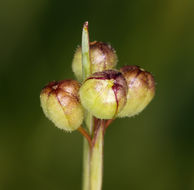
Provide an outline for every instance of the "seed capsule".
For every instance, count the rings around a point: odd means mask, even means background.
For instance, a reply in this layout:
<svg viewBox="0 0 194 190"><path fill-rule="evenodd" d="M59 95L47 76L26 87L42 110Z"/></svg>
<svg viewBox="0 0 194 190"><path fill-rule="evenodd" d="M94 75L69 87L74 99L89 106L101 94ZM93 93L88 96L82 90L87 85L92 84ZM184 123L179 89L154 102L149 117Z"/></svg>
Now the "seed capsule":
<svg viewBox="0 0 194 190"><path fill-rule="evenodd" d="M120 69L127 82L128 88L127 98L127 102L123 109L122 110L118 115L118 117L130 117L135 115L142 111L149 103L153 98L155 93L155 84L153 76L148 72L144 71L144 70L137 66L126 66Z"/></svg>
<svg viewBox="0 0 194 190"><path fill-rule="evenodd" d="M80 97L81 102L84 107L96 117L102 119L111 119L115 117L121 111L124 106L126 102L127 86L127 84L124 78L120 72L113 70L105 70L107 71L93 73L92 76L85 80L79 91Z"/></svg>
<svg viewBox="0 0 194 190"><path fill-rule="evenodd" d="M78 82L73 80L64 80L62 81L49 83L41 92L40 97L41 104L43 111L48 119L50 119L58 128L63 129L67 131L71 131L75 130L81 126L83 119L83 109L81 105L78 97L78 93L80 86Z"/></svg>
<svg viewBox="0 0 194 190"><path fill-rule="evenodd" d="M90 51L91 69L92 73L101 71L111 69L115 67L117 63L117 56L115 51L110 45L103 42L99 42L95 41L90 43ZM82 80L82 56L81 47L78 47L75 53L72 64L72 69L75 74L77 79L80 81Z"/></svg>

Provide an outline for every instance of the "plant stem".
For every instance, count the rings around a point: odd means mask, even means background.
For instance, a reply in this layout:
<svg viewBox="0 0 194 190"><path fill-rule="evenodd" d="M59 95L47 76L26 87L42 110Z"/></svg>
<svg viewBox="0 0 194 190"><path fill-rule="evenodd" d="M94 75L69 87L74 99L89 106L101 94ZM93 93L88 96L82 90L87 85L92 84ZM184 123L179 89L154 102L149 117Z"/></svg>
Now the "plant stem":
<svg viewBox="0 0 194 190"><path fill-rule="evenodd" d="M85 22L83 27L82 36L82 75L82 81L84 81L91 73L90 59L89 48L89 39L88 26L88 22ZM90 151L90 147L86 139L84 137L83 152L83 180L82 189L85 190L90 190ZM93 121L92 115L88 112L85 109L85 119L86 127L88 131L90 136L92 135Z"/></svg>
<svg viewBox="0 0 194 190"><path fill-rule="evenodd" d="M84 137L83 152L83 184L82 189L85 190L90 190L90 168L91 152L91 148L87 140ZM92 135L93 123L93 118L91 114L87 112L86 121L87 119L86 124L86 126L88 130L90 135Z"/></svg>
<svg viewBox="0 0 194 190"><path fill-rule="evenodd" d="M82 186L82 190L90 190L90 163L89 165L90 159L90 148L88 143L86 139L84 137L83 152L83 177Z"/></svg>
<svg viewBox="0 0 194 190"><path fill-rule="evenodd" d="M84 170L83 177L83 190L101 190L102 186L103 168L103 154L104 136L105 124L103 120L100 120L100 123L96 123L94 135L92 143L92 147L89 147L89 144L87 140L85 138L84 141L84 165L83 172Z"/></svg>
<svg viewBox="0 0 194 190"><path fill-rule="evenodd" d="M90 185L91 189L89 190L101 190L102 186L103 168L103 153L104 135L104 122L102 119L99 126L97 126L96 134L95 134L93 143L94 143L92 148L91 151L90 169Z"/></svg>
<svg viewBox="0 0 194 190"><path fill-rule="evenodd" d="M90 148L92 145L92 141L90 136L84 128L80 127L79 126L78 130L87 140L88 144L89 142Z"/></svg>
<svg viewBox="0 0 194 190"><path fill-rule="evenodd" d="M99 122L95 122L95 124L98 126L94 126L94 120L94 119L91 113L90 113L85 110L85 121L87 130L91 138L92 138L93 132L94 134L92 143L91 147L88 142L84 137L83 163L83 184L82 189L85 190L101 190L102 185L103 155L103 150L104 128L104 121L100 119L100 124ZM82 36L82 71L83 75L82 80L83 81L92 74L91 67L90 58L89 39L88 26L88 22L85 22L83 27Z"/></svg>
<svg viewBox="0 0 194 190"><path fill-rule="evenodd" d="M89 39L88 26L88 22L85 22L83 27L82 36L82 71L83 75L82 79L84 80L88 77L90 76L91 72L90 54L89 47Z"/></svg>

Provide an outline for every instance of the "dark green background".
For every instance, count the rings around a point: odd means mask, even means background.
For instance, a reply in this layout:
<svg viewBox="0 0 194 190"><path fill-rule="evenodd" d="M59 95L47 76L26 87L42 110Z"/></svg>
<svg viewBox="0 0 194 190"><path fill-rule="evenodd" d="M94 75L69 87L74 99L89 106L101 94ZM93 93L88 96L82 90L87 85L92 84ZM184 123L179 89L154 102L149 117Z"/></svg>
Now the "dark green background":
<svg viewBox="0 0 194 190"><path fill-rule="evenodd" d="M119 67L126 65L139 65L154 74L157 83L155 98L143 113L134 118L118 119L108 129L105 138L105 161L103 190L190 190L194 189L194 79L194 0L136 0L121 1L101 0L95 1L35 0L1 0L0 5L0 109L0 190L7 190L77 190L81 189L82 153L82 137L78 132L66 133L54 127L52 123L45 118L40 107L39 94L42 87L49 81L73 78L73 74L71 70L71 62L76 46L81 42L81 32L84 21L89 20L90 39L110 42L117 51L119 59Z"/></svg>

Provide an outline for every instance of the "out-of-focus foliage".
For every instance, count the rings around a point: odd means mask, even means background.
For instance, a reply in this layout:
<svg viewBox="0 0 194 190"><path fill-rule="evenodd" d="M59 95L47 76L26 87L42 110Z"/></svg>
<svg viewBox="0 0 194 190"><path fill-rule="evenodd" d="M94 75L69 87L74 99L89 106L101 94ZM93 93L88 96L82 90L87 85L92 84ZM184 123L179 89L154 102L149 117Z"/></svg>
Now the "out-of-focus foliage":
<svg viewBox="0 0 194 190"><path fill-rule="evenodd" d="M7 190L17 189L24 190L40 190L44 189L51 190L75 190L81 188L82 153L82 137L76 132L68 134L54 127L52 123L45 118L40 107L39 96L42 87L50 81L72 78L71 64L74 52L81 39L82 24L88 19L91 41L96 40L110 42L117 51L119 60L119 67L129 64L138 65L153 73L157 82L155 98L142 114L133 118L116 120L107 131L105 138L104 190L124 189L141 190L194 190L194 127L193 123L194 107L194 34L194 4L193 0L164 0L112 1L108 0L90 1L34 0L2 0L0 4L0 97L1 101L0 106L0 190Z"/></svg>

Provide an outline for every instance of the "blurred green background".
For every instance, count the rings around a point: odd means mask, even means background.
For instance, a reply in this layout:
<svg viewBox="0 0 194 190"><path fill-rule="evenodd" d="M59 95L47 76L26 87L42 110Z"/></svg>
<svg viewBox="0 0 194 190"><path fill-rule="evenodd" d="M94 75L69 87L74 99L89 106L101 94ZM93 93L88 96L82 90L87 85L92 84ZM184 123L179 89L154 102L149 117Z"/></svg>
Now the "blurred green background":
<svg viewBox="0 0 194 190"><path fill-rule="evenodd" d="M117 51L119 59L119 67L126 65L139 65L154 74L157 85L155 98L143 113L134 118L118 119L108 129L105 138L104 177L103 190L111 190L126 189L135 190L194 190L194 126L193 122L194 106L194 0L161 0L113 1L109 0L87 1L39 0L0 0L0 97L1 101L0 106L1 114L0 129L0 190L19 190L76 190L81 189L82 155L82 136L77 132L68 134L54 127L52 123L45 118L40 107L39 94L42 87L49 81L74 78L71 68L71 63L75 49L81 40L81 32L84 21L89 20L90 41L97 40L110 42Z"/></svg>

